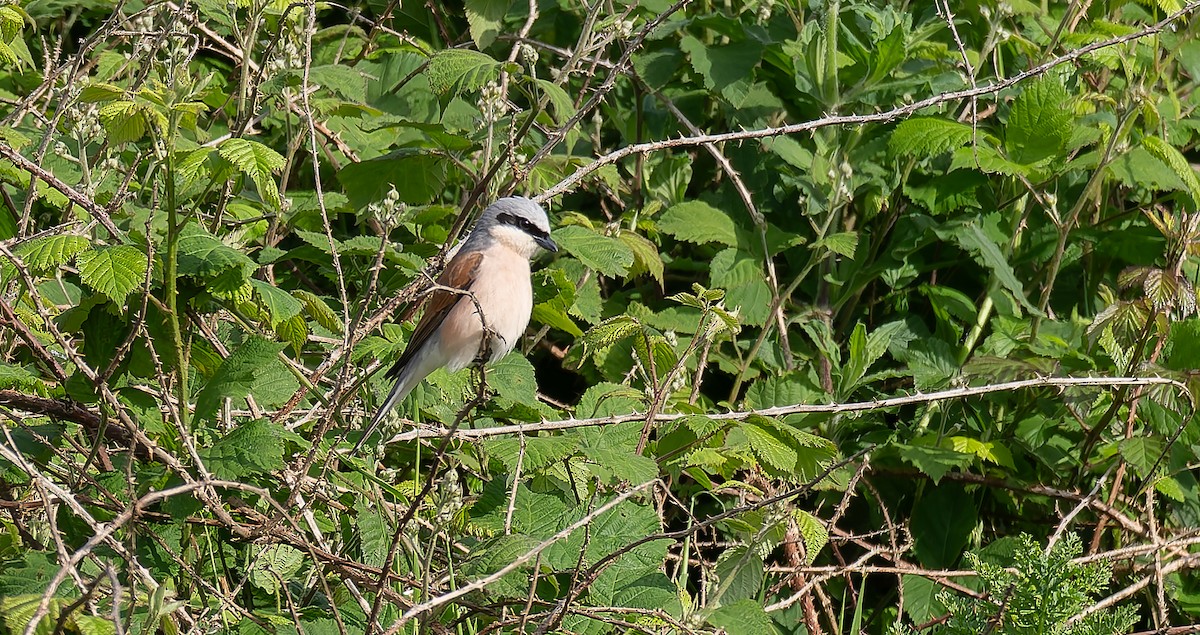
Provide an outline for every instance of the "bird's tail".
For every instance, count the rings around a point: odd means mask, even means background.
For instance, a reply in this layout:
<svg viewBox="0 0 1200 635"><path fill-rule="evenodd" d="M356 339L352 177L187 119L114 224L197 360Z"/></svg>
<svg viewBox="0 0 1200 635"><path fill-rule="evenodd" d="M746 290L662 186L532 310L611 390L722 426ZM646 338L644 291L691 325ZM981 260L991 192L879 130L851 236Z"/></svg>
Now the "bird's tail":
<svg viewBox="0 0 1200 635"><path fill-rule="evenodd" d="M429 372L421 372L423 364L418 363L408 363L397 375L396 380L385 400L371 420L360 439L351 453L357 454L366 441L395 408ZM418 362L422 360L412 360Z"/></svg>

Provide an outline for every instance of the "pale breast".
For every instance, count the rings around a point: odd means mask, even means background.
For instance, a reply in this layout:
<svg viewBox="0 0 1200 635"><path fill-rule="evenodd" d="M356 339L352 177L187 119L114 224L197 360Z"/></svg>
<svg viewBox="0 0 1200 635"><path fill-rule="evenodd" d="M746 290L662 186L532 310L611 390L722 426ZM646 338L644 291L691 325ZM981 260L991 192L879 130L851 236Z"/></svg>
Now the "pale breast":
<svg viewBox="0 0 1200 635"><path fill-rule="evenodd" d="M471 289L485 317L488 326L498 337L491 342L491 361L498 360L517 346L529 322L533 302L529 261L521 255L504 248L492 248L485 254L476 279ZM448 315L441 334L442 346L450 353L447 368L452 372L466 367L477 358L480 348L482 326L474 303L464 297Z"/></svg>

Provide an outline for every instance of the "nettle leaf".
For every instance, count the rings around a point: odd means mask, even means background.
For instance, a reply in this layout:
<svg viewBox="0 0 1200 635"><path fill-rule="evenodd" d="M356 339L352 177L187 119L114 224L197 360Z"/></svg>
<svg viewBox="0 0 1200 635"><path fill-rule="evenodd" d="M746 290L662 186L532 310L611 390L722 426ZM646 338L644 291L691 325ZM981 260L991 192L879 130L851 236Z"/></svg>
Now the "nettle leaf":
<svg viewBox="0 0 1200 635"><path fill-rule="evenodd" d="M259 301L269 316L269 325L273 330L282 322L299 315L303 307L303 303L287 292L276 287L264 281L251 278L250 282Z"/></svg>
<svg viewBox="0 0 1200 635"><path fill-rule="evenodd" d="M484 446L489 456L500 461L511 474L518 469L525 471L537 471L572 454L578 446L579 442L578 438L565 436L546 436L534 437L526 436L523 440L519 438L503 438L487 441ZM524 447L524 455L522 459L522 443Z"/></svg>
<svg viewBox="0 0 1200 635"><path fill-rule="evenodd" d="M477 90L490 81L494 81L499 75L500 63L484 53L467 49L447 49L438 52L430 59L426 76L432 89L439 94L447 94L453 91L461 93ZM482 2L498 2L502 0L482 0Z"/></svg>
<svg viewBox="0 0 1200 635"><path fill-rule="evenodd" d="M664 283L664 273L665 267L656 245L646 238L632 232L624 231L618 235L618 239L622 241L634 254L634 264L630 272L633 275L645 272L657 281L661 289Z"/></svg>
<svg viewBox="0 0 1200 635"><path fill-rule="evenodd" d="M709 593L710 602L717 606L735 603L743 600L757 597L765 577L764 563L757 550L745 545L739 545L723 552L718 559L715 567L716 581L715 587Z"/></svg>
<svg viewBox="0 0 1200 635"><path fill-rule="evenodd" d="M718 253L712 260L710 271L712 286L723 288L726 292L725 303L734 308L741 323L753 325L763 325L769 317L772 300L771 290L767 282L762 263L737 249L731 248Z"/></svg>
<svg viewBox="0 0 1200 635"><path fill-rule="evenodd" d="M304 553L289 545L279 544L272 544L264 547L254 560L250 568L250 580L254 586L272 595L277 594L280 589L281 583L287 583L299 569L304 559Z"/></svg>
<svg viewBox="0 0 1200 635"><path fill-rule="evenodd" d="M734 603L720 606L707 615L706 620L708 624L724 631L730 635L774 635L778 633L771 618L756 599L745 599Z"/></svg>
<svg viewBox="0 0 1200 635"><path fill-rule="evenodd" d="M635 260L635 254L627 244L619 240L602 234L592 229L576 225L572 225L554 230L553 239L565 251L576 257L587 266L608 277L627 277Z"/></svg>
<svg viewBox="0 0 1200 635"><path fill-rule="evenodd" d="M279 340L289 343L293 348L296 354L300 355L303 351L308 339L309 330L306 322L301 315L297 315L281 322L275 328L275 334Z"/></svg>
<svg viewBox="0 0 1200 635"><path fill-rule="evenodd" d="M447 160L445 156L417 148L398 148L384 156L346 165L338 173L338 177L352 206L361 209L384 198L394 186L401 202L412 205L427 204L442 192L446 180Z"/></svg>
<svg viewBox="0 0 1200 635"><path fill-rule="evenodd" d="M537 407L537 383L532 364L521 354L510 354L488 367L486 374L486 380L489 387L494 389L499 396L517 403L533 407Z"/></svg>
<svg viewBox="0 0 1200 635"><path fill-rule="evenodd" d="M511 4L511 0L465 0L465 10L471 36L479 50L485 49L494 42L500 30L504 18Z"/></svg>
<svg viewBox="0 0 1200 635"><path fill-rule="evenodd" d="M272 174L283 168L286 162L284 157L270 148L258 142L243 138L233 137L222 142L218 147L218 153L254 182L262 200L274 209L279 209L281 205L280 195Z"/></svg>
<svg viewBox="0 0 1200 635"><path fill-rule="evenodd" d="M1142 139L1142 147L1148 152L1168 167L1184 184L1195 205L1200 206L1200 179L1189 162L1178 149L1157 136L1147 136Z"/></svg>
<svg viewBox="0 0 1200 635"><path fill-rule="evenodd" d="M283 469L285 465L283 459L285 430L281 425L272 423L264 419L258 419L240 426L216 441L208 448L200 449L199 454L207 469L217 478L235 480L249 475L264 474Z"/></svg>
<svg viewBox="0 0 1200 635"><path fill-rule="evenodd" d="M133 101L122 100L109 103L100 109L98 115L108 137L109 142L115 145L128 142L138 141L144 136L149 128L150 124L144 107Z"/></svg>
<svg viewBox="0 0 1200 635"><path fill-rule="evenodd" d="M1062 82L1056 76L1046 75L1028 84L1015 101L1008 119L1005 135L1005 149L1012 160L1025 165L1031 165L1062 153L1070 140L1074 127L1075 115L1071 106L1071 97Z"/></svg>
<svg viewBox="0 0 1200 635"><path fill-rule="evenodd" d="M292 296L300 300L303 305L305 313L322 327L334 333L341 333L343 329L341 320L322 298L306 290L298 289L291 292Z"/></svg>
<svg viewBox="0 0 1200 635"><path fill-rule="evenodd" d="M122 304L130 293L144 283L148 267L147 256L133 246L119 245L79 253L77 257L81 279L85 284L106 296L117 304Z"/></svg>
<svg viewBox="0 0 1200 635"><path fill-rule="evenodd" d="M196 416L200 418L210 418L217 410L224 399L240 399L249 396L257 396L259 386L274 387L270 384L278 380L278 373L269 372L283 365L277 356L288 344L271 342L260 337L253 336L236 349L220 366L198 395L196 401ZM269 396L274 397L277 393L273 391ZM297 386L294 377L292 383Z"/></svg>
<svg viewBox="0 0 1200 635"><path fill-rule="evenodd" d="M898 124L889 139L889 146L892 152L898 155L925 158L933 157L967 145L973 139L973 133L970 125L947 119L936 117L914 117Z"/></svg>
<svg viewBox="0 0 1200 635"><path fill-rule="evenodd" d="M178 270L180 274L199 278L209 281L222 278L224 283L219 288L226 290L236 289L244 283L256 266L253 260L241 252L228 246L195 224L189 226L178 242Z"/></svg>
<svg viewBox="0 0 1200 635"><path fill-rule="evenodd" d="M698 244L704 244L714 242L730 246L737 245L736 227L729 215L705 202L697 201L690 201L675 205L665 211L658 219L658 229L680 240Z"/></svg>
<svg viewBox="0 0 1200 635"><path fill-rule="evenodd" d="M0 362L0 389L16 389L44 396L49 392L45 383L35 372L23 367L10 365Z"/></svg>
<svg viewBox="0 0 1200 635"><path fill-rule="evenodd" d="M59 234L39 238L22 245L16 252L34 275L49 275L60 266L67 263L78 254L91 247L91 240L84 236Z"/></svg>

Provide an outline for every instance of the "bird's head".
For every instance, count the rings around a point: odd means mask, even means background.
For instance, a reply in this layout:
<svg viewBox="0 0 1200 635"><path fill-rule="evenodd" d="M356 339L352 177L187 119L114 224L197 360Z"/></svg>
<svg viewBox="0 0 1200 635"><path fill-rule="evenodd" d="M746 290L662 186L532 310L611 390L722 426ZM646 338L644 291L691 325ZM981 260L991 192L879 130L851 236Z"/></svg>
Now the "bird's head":
<svg viewBox="0 0 1200 635"><path fill-rule="evenodd" d="M547 215L540 205L524 197L506 197L498 200L484 210L472 234L482 233L528 258L534 255L538 247L554 252L558 251L558 247L550 237L550 227Z"/></svg>

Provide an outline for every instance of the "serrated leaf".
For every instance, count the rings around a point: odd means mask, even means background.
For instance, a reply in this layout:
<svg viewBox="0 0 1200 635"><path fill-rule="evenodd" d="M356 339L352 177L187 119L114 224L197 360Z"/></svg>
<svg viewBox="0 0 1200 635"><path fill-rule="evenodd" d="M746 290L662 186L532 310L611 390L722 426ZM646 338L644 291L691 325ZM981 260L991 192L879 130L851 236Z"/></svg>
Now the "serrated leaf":
<svg viewBox="0 0 1200 635"><path fill-rule="evenodd" d="M222 277L229 277L228 284L222 285L222 289L231 289L239 287L245 282L256 266L253 260L239 251L228 246L196 225L191 225L180 238L178 244L178 270L181 275L193 276L209 281Z"/></svg>
<svg viewBox="0 0 1200 635"><path fill-rule="evenodd" d="M658 220L658 229L680 240L700 244L704 244L714 242L734 247L737 243L736 229L733 220L724 212L704 202L698 201L687 201L673 206L665 211Z"/></svg>
<svg viewBox="0 0 1200 635"><path fill-rule="evenodd" d="M536 471L558 461L574 452L579 443L578 438L563 436L542 436L538 437L526 437L523 441L519 438L502 438L489 441L483 444L490 457L500 461L511 474L518 469L525 471ZM522 444L524 444L524 457L522 458Z"/></svg>
<svg viewBox="0 0 1200 635"><path fill-rule="evenodd" d="M223 361L214 374L197 396L195 412L198 418L207 418L215 413L224 399L240 399L251 395L262 379L270 378L268 371L274 365L283 365L277 356L287 344L271 342L260 337L253 336L236 349Z"/></svg>
<svg viewBox="0 0 1200 635"><path fill-rule="evenodd" d="M857 232L840 232L829 235L814 244L814 247L823 247L839 255L851 258L853 257L858 245L858 236Z"/></svg>
<svg viewBox="0 0 1200 635"><path fill-rule="evenodd" d="M537 383L532 364L523 356L519 354L510 354L488 367L486 375L486 380L489 387L495 390L499 396L517 403L536 407L537 401Z"/></svg>
<svg viewBox="0 0 1200 635"><path fill-rule="evenodd" d="M753 325L761 325L765 323L770 314L771 299L771 290L768 285L762 263L745 253L730 247L720 252L712 259L710 268L711 284L726 291L725 303L737 311L738 322Z"/></svg>
<svg viewBox="0 0 1200 635"><path fill-rule="evenodd" d="M16 252L34 275L48 275L60 266L68 262L77 255L90 247L91 242L87 237L75 235L64 235L60 234L39 238L22 245Z"/></svg>
<svg viewBox="0 0 1200 635"><path fill-rule="evenodd" d="M303 353L305 345L308 340L308 326L302 315L297 315L279 323L274 329L277 338L291 345L297 356Z"/></svg>
<svg viewBox="0 0 1200 635"><path fill-rule="evenodd" d="M121 99L125 96L125 89L111 84L101 83L93 83L84 87L81 91L78 100L89 103L106 102Z"/></svg>
<svg viewBox="0 0 1200 635"><path fill-rule="evenodd" d="M300 289L291 291L293 296L302 302L305 313L322 327L334 333L341 333L343 328L341 320L325 301L315 294L305 290Z"/></svg>
<svg viewBox="0 0 1200 635"><path fill-rule="evenodd" d="M1162 439L1156 436L1136 436L1124 439L1119 442L1120 455L1133 467L1140 477L1145 478L1153 464L1158 461L1163 452L1165 445Z"/></svg>
<svg viewBox="0 0 1200 635"><path fill-rule="evenodd" d="M232 137L223 141L218 147L219 154L254 182L261 198L273 209L279 209L281 205L280 195L272 174L286 165L285 158L270 148L256 141L237 137Z"/></svg>
<svg viewBox="0 0 1200 635"><path fill-rule="evenodd" d="M279 544L272 544L264 547L253 560L250 569L250 581L257 587L272 595L279 593L281 583L286 584L299 569L304 559L304 553L289 545Z"/></svg>
<svg viewBox="0 0 1200 635"><path fill-rule="evenodd" d="M802 510L793 510L793 517L804 541L805 557L806 564L811 566L818 553L829 543L829 532L821 520L809 513Z"/></svg>
<svg viewBox="0 0 1200 635"><path fill-rule="evenodd" d="M745 599L738 602L721 606L712 611L706 618L708 624L722 630L729 635L777 635L778 631L774 628L773 621L756 599Z"/></svg>
<svg viewBox="0 0 1200 635"><path fill-rule="evenodd" d="M934 117L914 117L898 124L889 139L889 147L893 153L903 156L913 156L921 158L933 157L964 146L970 142L973 134L971 126L952 120Z"/></svg>
<svg viewBox="0 0 1200 635"><path fill-rule="evenodd" d="M303 307L303 303L287 292L276 287L264 281L251 278L250 282L261 304L260 306L266 310L269 317L269 326L273 329L282 322L299 315Z"/></svg>
<svg viewBox="0 0 1200 635"><path fill-rule="evenodd" d="M560 248L574 256L587 266L608 277L626 277L635 261L634 252L622 241L602 234L592 229L576 225L572 225L554 230L553 238Z"/></svg>
<svg viewBox="0 0 1200 635"><path fill-rule="evenodd" d="M1147 136L1142 139L1142 147L1153 156L1166 165L1184 184L1195 205L1200 207L1200 179L1189 162L1178 149L1157 136Z"/></svg>
<svg viewBox="0 0 1200 635"><path fill-rule="evenodd" d="M665 267L656 245L646 238L631 232L621 232L618 237L632 252L634 256L634 263L630 273L634 275L643 272L647 273L659 283L660 289L664 283L664 273Z"/></svg>
<svg viewBox="0 0 1200 635"><path fill-rule="evenodd" d="M477 90L489 81L495 80L498 76L500 65L496 60L483 53L467 49L448 49L437 52L430 60L426 76L432 89L437 93L446 94L452 91L465 92Z"/></svg>
<svg viewBox="0 0 1200 635"><path fill-rule="evenodd" d="M216 478L234 480L255 474L265 474L284 468L283 455L284 451L283 438L285 431L281 425L272 423L262 419L257 419L238 427L216 441L208 448L204 448L199 451L200 456L206 467Z"/></svg>
<svg viewBox="0 0 1200 635"><path fill-rule="evenodd" d="M465 0L465 11L472 39L480 50L487 48L494 42L500 30L504 18L511 4L511 0Z"/></svg>
<svg viewBox="0 0 1200 635"><path fill-rule="evenodd" d="M398 149L380 157L346 165L338 173L338 177L352 206L361 209L384 198L394 186L400 197L399 201L412 205L428 204L441 192L445 182L447 160L445 156L418 148L407 147Z"/></svg>
<svg viewBox="0 0 1200 635"><path fill-rule="evenodd" d="M538 78L536 80L537 85L542 92L549 99L549 104L553 109L555 123L562 124L576 114L576 108L573 100L564 89L553 82Z"/></svg>
<svg viewBox="0 0 1200 635"><path fill-rule="evenodd" d="M146 133L150 125L144 108L133 101L123 100L108 103L100 109L98 116L108 136L109 142L113 144L118 144L140 140Z"/></svg>
<svg viewBox="0 0 1200 635"><path fill-rule="evenodd" d="M118 245L79 253L77 257L81 280L90 287L103 294L117 304L122 304L130 293L144 283L148 265L146 256L136 248L126 245Z"/></svg>
<svg viewBox="0 0 1200 635"><path fill-rule="evenodd" d="M1005 136L1005 148L1010 158L1021 164L1031 165L1062 153L1070 139L1074 127L1075 115L1070 106L1070 96L1061 81L1055 75L1046 75L1029 83L1014 102L1007 124Z"/></svg>
<svg viewBox="0 0 1200 635"><path fill-rule="evenodd" d="M995 274L996 278L1016 299L1027 311L1040 316L1040 311L1029 302L1025 295L1022 283L1018 280L1015 272L997 244L984 231L977 220L971 220L966 222L953 224L937 230L939 237L951 239L963 248L977 257L981 264L987 267Z"/></svg>
<svg viewBox="0 0 1200 635"><path fill-rule="evenodd" d="M715 606L726 605L757 597L764 579L764 563L757 550L745 545L738 545L723 552L718 558L715 569L717 580L715 588L709 593L710 603Z"/></svg>

